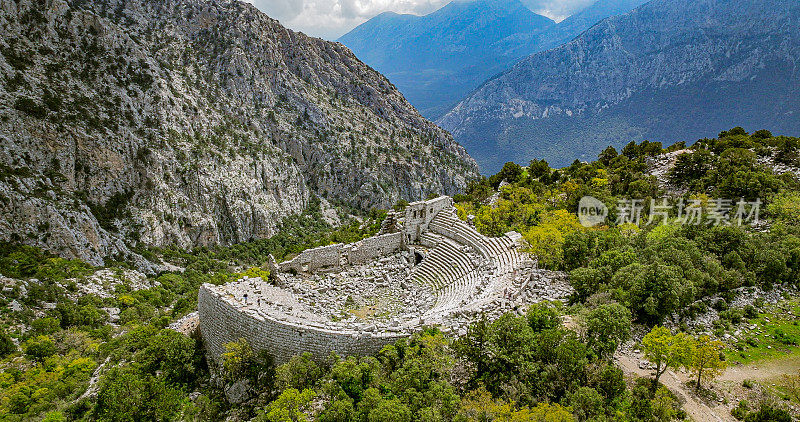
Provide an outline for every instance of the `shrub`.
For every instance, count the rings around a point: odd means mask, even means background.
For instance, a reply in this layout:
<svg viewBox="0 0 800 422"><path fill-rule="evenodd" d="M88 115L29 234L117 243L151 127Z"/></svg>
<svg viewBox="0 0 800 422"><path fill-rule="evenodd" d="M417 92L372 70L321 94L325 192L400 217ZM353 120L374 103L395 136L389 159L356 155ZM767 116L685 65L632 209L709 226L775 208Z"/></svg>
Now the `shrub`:
<svg viewBox="0 0 800 422"><path fill-rule="evenodd" d="M736 419L740 420L744 420L747 415L749 411L749 407L746 400L741 400L731 411L731 415L735 417Z"/></svg>
<svg viewBox="0 0 800 422"><path fill-rule="evenodd" d="M733 324L738 324L741 322L744 315L744 311L740 308L735 308L719 312L719 316Z"/></svg>
<svg viewBox="0 0 800 422"><path fill-rule="evenodd" d="M311 353L305 353L301 355L294 356L286 363L276 368L276 378L275 380L276 386L282 390L290 388L294 388L300 390L313 387L321 377L323 373L317 364L313 361Z"/></svg>
<svg viewBox="0 0 800 422"><path fill-rule="evenodd" d="M129 365L110 369L102 378L97 396L97 402L95 410L99 420L174 420L184 394L179 390L168 386L162 378L144 374Z"/></svg>
<svg viewBox="0 0 800 422"><path fill-rule="evenodd" d="M775 339L781 343L786 345L790 345L797 346L800 342L797 337L787 333L785 333L782 329L778 328L774 330Z"/></svg>
<svg viewBox="0 0 800 422"><path fill-rule="evenodd" d="M10 335L6 331L5 329L0 329L0 357L4 357L9 354L16 352L17 348Z"/></svg>
<svg viewBox="0 0 800 422"><path fill-rule="evenodd" d="M30 98L26 97L20 97L15 101L14 108L36 118L42 119L46 117L48 112L46 108L38 103L34 100Z"/></svg>
<svg viewBox="0 0 800 422"><path fill-rule="evenodd" d="M590 420L599 415L603 412L603 405L604 401L602 396L594 389L590 387L580 387L570 399L570 403L573 409L573 412L581 421Z"/></svg>
<svg viewBox="0 0 800 422"><path fill-rule="evenodd" d="M42 361L56 353L56 347L54 341L48 335L41 335L24 342L23 348L26 355L35 360Z"/></svg>
<svg viewBox="0 0 800 422"><path fill-rule="evenodd" d="M749 413L744 419L745 422L792 422L792 416L784 409L779 408L767 403L762 403L758 411Z"/></svg>
<svg viewBox="0 0 800 422"><path fill-rule="evenodd" d="M54 333L60 329L60 322L57 318L49 317L36 319L31 323L31 325L34 333L41 335L48 335Z"/></svg>

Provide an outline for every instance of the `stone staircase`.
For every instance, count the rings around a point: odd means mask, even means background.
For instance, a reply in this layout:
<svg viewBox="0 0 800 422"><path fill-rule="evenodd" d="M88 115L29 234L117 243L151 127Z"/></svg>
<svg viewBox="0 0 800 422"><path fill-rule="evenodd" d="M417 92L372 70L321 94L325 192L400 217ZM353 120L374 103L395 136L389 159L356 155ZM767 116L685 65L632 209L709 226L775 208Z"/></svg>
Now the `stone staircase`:
<svg viewBox="0 0 800 422"><path fill-rule="evenodd" d="M452 239L462 244L468 245L482 254L487 260L496 264L498 273L510 271L522 258L515 246L513 241L507 237L491 238L483 235L457 217L454 209L450 208L439 212L431 222L429 228L432 232Z"/></svg>
<svg viewBox="0 0 800 422"><path fill-rule="evenodd" d="M437 291L444 288L478 268L478 264L481 259L467 246L458 244L453 240L440 235L438 240L426 258L414 270L412 275L417 281L431 285Z"/></svg>
<svg viewBox="0 0 800 422"><path fill-rule="evenodd" d="M461 307L466 303L479 297L491 279L514 270L516 265L524 258L517 250L513 240L507 237L495 238L486 237L458 218L453 207L441 211L434 217L429 226L429 230L421 235L420 243L430 248L429 255L411 272L411 277L419 282L427 284L434 288L438 299L432 310L438 313Z"/></svg>

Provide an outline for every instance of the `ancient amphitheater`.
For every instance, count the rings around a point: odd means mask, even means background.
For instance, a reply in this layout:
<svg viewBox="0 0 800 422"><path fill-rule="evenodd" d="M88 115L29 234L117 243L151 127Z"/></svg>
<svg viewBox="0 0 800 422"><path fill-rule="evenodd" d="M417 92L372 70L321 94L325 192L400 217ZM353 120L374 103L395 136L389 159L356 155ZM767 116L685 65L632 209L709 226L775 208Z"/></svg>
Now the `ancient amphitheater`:
<svg viewBox="0 0 800 422"><path fill-rule="evenodd" d="M248 278L220 286L207 284L201 287L198 299L200 329L211 357L218 361L226 343L245 337L255 349L267 349L279 364L298 354L309 351L318 360L324 359L334 352L342 356L373 354L386 345L429 325L437 325L447 332L463 334L469 322L482 315L493 318L508 310L522 311L528 303L543 300L558 300L571 293L563 275L538 270L533 260L521 250L520 236L512 231L499 239L482 236L469 224L457 218L451 197L440 197L432 200L412 203L401 214L389 213L378 235L353 244L337 244L307 250L289 261L270 265L274 278L271 282L257 278Z"/></svg>

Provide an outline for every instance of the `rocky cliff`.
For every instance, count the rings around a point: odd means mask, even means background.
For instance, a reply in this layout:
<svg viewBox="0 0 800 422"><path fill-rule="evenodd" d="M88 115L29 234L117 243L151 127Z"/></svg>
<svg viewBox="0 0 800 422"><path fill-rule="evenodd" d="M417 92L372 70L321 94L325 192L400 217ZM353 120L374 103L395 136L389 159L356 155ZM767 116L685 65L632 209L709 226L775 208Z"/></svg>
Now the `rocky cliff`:
<svg viewBox="0 0 800 422"><path fill-rule="evenodd" d="M282 217L302 211L313 194L364 209L389 206L399 199L419 199L433 193L455 193L477 172L475 162L442 130L420 116L385 78L358 60L346 47L292 32L244 2L225 0L0 0L0 231L0 239L21 241L97 264L111 256L145 262L130 250L134 244L191 246L233 243L273 235Z"/></svg>
<svg viewBox="0 0 800 422"><path fill-rule="evenodd" d="M800 55L800 36L795 29L800 23L800 3L793 0L654 0L625 15L606 19L563 46L530 56L502 74L484 83L438 122L451 131L480 163L483 171L495 171L506 161L526 162L533 158L544 158L556 165L565 165L577 158L590 159L607 146L646 139L667 142L713 136L723 129L740 125L749 130L767 128L780 132L793 133L800 129L800 79L797 60Z"/></svg>

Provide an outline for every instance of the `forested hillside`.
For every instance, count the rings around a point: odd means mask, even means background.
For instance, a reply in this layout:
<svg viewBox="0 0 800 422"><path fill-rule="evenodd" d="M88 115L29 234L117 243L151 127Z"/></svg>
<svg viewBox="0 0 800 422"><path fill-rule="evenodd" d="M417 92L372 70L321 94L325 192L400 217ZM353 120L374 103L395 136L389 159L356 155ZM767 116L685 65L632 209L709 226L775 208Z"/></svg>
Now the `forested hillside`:
<svg viewBox="0 0 800 422"><path fill-rule="evenodd" d="M5 243L0 250L0 272L3 276L0 346L0 420L128 420L389 421L682 421L696 410L685 407L687 399L748 422L792 421L800 405L798 368L777 380L738 382L734 393L713 382L727 368L762 359L800 355L798 284L800 279L800 138L774 136L765 129L751 134L738 127L689 146L682 142L664 149L660 143L630 143L619 151L608 147L595 161L556 169L537 159L525 166L508 163L499 174L473 183L465 194L455 197L460 214L488 236L515 230L521 233L542 267L567 271L575 293L568 303L543 302L494 321L476 321L463 336L444 334L434 326L365 358L332 356L325 362L314 362L303 355L275 368L268 353L257 353L244 341L229 343L222 368L210 368L197 338L179 333L181 318L194 309L200 283L226 283L244 274L269 278L264 263L270 252L281 260L310 246L361 239L376 232L385 214L376 210L362 223L351 221L335 229L323 222L318 202L313 201L303 217L285 219L276 238L226 247L147 250L148 259L169 263L175 270L151 278L135 273L123 261L104 269L58 258L31 247ZM595 197L609 207L608 218L593 227L582 226L576 213L584 196ZM703 210L695 221L684 220L690 203L708 211L720 199L733 199L732 212L725 217ZM683 368L690 379L677 395L667 384L668 370ZM619 362L639 350L649 362L638 376ZM738 225L735 213L736 202L756 203L760 199L759 222L749 211ZM622 220L629 199L642 199L640 224ZM688 206L656 214L662 198ZM701 317L711 312L716 318L707 324Z"/></svg>
<svg viewBox="0 0 800 422"><path fill-rule="evenodd" d="M610 146L592 163L576 161L568 167L552 171L546 162L535 160L527 167L509 163L496 175L472 186L458 204L462 215L474 214L478 231L494 235L512 230L522 233L542 266L556 270L569 271L571 283L577 289L575 301L580 302L595 297L609 296L626 305L639 320L657 324L674 312L689 312L688 306L697 299L745 286L797 283L800 279L800 267L793 257L800 256L800 240L795 224L799 222L795 204L798 197L798 138L773 137L764 130L749 136L740 128L720 134L720 139L702 139L686 150L684 144L677 144L664 151L660 143L630 143L618 152ZM608 224L589 229L580 224L577 216L579 200L589 195L604 202L609 207ZM760 198L760 224L753 228L745 219L750 213L749 205L740 225L734 218L738 202L743 198L750 202ZM630 212L630 200L641 200L640 224L614 224L625 211ZM654 164L667 151L678 157L660 179L653 174ZM680 200L684 203L683 218L693 203L704 210L696 221L677 222ZM718 199L730 200L727 220L721 220L710 212ZM500 188L500 196L494 204L484 204L485 199L504 181L510 183ZM661 207L664 198L669 200L667 223Z"/></svg>

